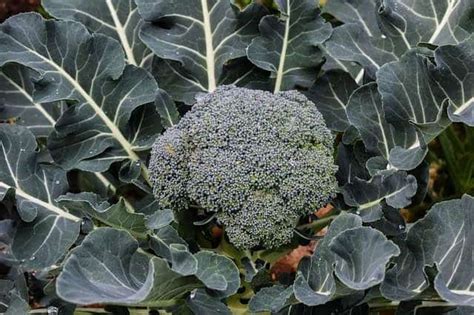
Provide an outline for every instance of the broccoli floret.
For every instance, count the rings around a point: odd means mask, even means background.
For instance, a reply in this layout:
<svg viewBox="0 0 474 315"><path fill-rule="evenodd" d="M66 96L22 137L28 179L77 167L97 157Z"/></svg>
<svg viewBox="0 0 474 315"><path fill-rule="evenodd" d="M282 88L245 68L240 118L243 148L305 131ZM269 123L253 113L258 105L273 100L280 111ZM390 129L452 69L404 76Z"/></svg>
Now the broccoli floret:
<svg viewBox="0 0 474 315"><path fill-rule="evenodd" d="M274 94L268 92L228 86L222 86L212 93L201 96L193 107L177 125L167 130L154 144L150 165L155 195L161 206L171 208L176 211L186 211L191 205L195 205L210 213L214 212L219 222L223 224L230 241L239 248L252 248L258 246L269 248L277 247L290 241L299 217L325 205L335 194L337 186L335 175L337 169L333 160L333 137L315 105L299 92L291 91Z"/></svg>

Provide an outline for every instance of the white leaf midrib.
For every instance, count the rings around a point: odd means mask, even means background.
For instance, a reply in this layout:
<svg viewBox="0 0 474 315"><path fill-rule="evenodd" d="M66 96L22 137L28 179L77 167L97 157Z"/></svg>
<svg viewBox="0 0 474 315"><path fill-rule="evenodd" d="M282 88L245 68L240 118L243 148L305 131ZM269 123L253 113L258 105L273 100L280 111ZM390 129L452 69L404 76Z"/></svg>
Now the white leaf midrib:
<svg viewBox="0 0 474 315"><path fill-rule="evenodd" d="M290 25L290 20L291 10L290 1L288 1L288 16L286 16L285 27L282 46L280 56L279 64L277 72L274 90L274 93L280 92L283 79L285 63L288 45L288 41Z"/></svg>
<svg viewBox="0 0 474 315"><path fill-rule="evenodd" d="M13 189L15 190L15 194L31 202L49 210L54 213L60 216L78 223L81 219L55 206L37 198L27 193L20 188L19 187L15 187L8 185L3 182L0 182L0 187L6 189Z"/></svg>
<svg viewBox="0 0 474 315"><path fill-rule="evenodd" d="M51 126L54 126L55 122L56 122L42 106L34 101L29 93L26 92L26 90L15 82L4 73L0 72L1 75L17 90L23 95L24 95L27 100L48 120L51 124Z"/></svg>
<svg viewBox="0 0 474 315"><path fill-rule="evenodd" d="M206 62L208 78L208 91L210 92L214 91L216 87L215 70L215 60L212 34L210 16L210 12L208 8L207 0L201 0L202 13L203 17L203 25L206 47Z"/></svg>
<svg viewBox="0 0 474 315"><path fill-rule="evenodd" d="M137 66L137 62L134 56L132 48L129 42L123 25L122 24L112 3L112 0L106 0L106 3L109 10L112 18L115 25L116 30L125 53L127 57L128 62L133 65Z"/></svg>
<svg viewBox="0 0 474 315"><path fill-rule="evenodd" d="M461 1L453 0L448 0L448 5L441 21L436 27L435 31L428 42L431 44L433 44L445 26L451 16L452 12L453 13L460 2Z"/></svg>
<svg viewBox="0 0 474 315"><path fill-rule="evenodd" d="M46 58L42 55L33 50L26 46L22 43L15 40L17 43L53 67L60 75L64 76L79 93L92 108L109 129L112 133L112 135L119 143L129 156L131 160L138 161L139 159L138 155L132 150L132 146L126 139L120 131L103 111L99 105L95 101L82 87L73 77L53 61Z"/></svg>

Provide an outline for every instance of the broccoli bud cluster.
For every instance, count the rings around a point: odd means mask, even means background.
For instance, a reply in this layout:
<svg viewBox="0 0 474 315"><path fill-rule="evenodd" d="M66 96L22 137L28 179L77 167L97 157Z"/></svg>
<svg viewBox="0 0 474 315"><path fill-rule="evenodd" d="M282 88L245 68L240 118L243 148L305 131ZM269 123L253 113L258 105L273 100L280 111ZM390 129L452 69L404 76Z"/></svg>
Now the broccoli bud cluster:
<svg viewBox="0 0 474 315"><path fill-rule="evenodd" d="M175 125L158 138L153 147L150 166L155 195L161 206L184 212L192 205L198 206L210 213L215 213L218 220L223 225L231 243L240 248L252 248L256 246L271 248L285 244L291 240L294 228L300 216L305 215L324 205L334 196L337 186L335 175L337 169L333 160L333 137L316 106L298 91L281 92L276 94L231 86L221 86L214 92L201 96L191 110Z"/></svg>

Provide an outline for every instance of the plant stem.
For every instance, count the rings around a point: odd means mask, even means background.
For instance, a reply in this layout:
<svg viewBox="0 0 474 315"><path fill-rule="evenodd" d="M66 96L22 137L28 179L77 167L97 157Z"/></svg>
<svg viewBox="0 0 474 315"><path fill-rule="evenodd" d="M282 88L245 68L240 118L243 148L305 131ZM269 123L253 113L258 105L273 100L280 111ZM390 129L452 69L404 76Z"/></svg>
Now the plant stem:
<svg viewBox="0 0 474 315"><path fill-rule="evenodd" d="M314 221L313 222L298 226L298 230L309 229L313 230L314 231L318 231L327 226L333 220L339 215L337 214L333 214Z"/></svg>

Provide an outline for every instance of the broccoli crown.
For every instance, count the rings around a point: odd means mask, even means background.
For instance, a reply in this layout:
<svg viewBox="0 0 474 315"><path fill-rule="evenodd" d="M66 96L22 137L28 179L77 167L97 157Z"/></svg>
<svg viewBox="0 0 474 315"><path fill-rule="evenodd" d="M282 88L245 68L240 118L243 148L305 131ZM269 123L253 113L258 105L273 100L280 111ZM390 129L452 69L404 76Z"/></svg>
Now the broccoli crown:
<svg viewBox="0 0 474 315"><path fill-rule="evenodd" d="M274 94L268 92L222 85L212 93L201 96L191 110L175 125L158 138L153 147L150 165L155 194L161 206L181 211L194 204L210 212L215 212L217 218L224 226L231 243L240 248L251 248L257 246L269 248L280 246L290 241L298 218L324 205L334 196L337 186L335 175L337 169L333 160L333 137L316 106L298 91L291 91Z"/></svg>

